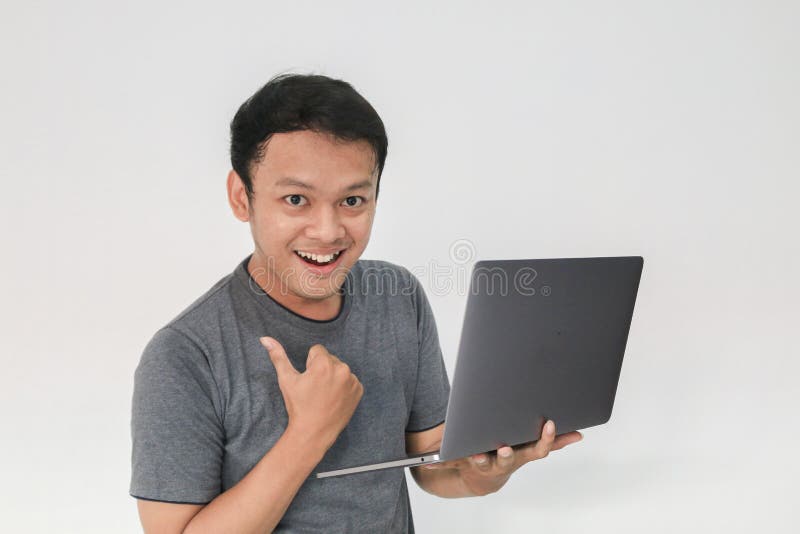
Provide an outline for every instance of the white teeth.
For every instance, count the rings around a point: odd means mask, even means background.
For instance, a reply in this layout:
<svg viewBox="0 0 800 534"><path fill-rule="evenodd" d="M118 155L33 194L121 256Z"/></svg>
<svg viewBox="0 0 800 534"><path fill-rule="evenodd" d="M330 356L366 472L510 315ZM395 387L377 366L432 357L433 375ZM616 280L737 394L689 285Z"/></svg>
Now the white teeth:
<svg viewBox="0 0 800 534"><path fill-rule="evenodd" d="M297 254L305 258L308 258L319 263L329 263L339 255L342 251L339 251L333 254L325 255L319 255L305 252L301 251L296 251Z"/></svg>

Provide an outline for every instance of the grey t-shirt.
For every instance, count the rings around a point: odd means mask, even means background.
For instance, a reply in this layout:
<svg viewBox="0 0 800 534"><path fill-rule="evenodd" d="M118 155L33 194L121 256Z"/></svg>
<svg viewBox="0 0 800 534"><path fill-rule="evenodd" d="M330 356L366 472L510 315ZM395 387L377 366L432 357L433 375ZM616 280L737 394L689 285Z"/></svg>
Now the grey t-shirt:
<svg viewBox="0 0 800 534"><path fill-rule="evenodd" d="M318 471L399 458L405 456L405 432L423 431L443 423L450 389L430 305L418 280L404 267L377 260L359 260L349 273L343 286L343 304L337 317L326 322L307 319L278 304L259 287L246 270L249 257L155 335L145 349L135 373L132 412L132 476L129 493L136 498L183 503L207 503L240 481L273 446L287 427L288 417L273 365L258 339L266 334L280 341L296 369L303 372L309 348L319 342L348 365L364 386L364 394L349 423L317 467ZM404 470L390 469L322 479L310 476L301 487L276 530L290 532L414 532Z"/></svg>

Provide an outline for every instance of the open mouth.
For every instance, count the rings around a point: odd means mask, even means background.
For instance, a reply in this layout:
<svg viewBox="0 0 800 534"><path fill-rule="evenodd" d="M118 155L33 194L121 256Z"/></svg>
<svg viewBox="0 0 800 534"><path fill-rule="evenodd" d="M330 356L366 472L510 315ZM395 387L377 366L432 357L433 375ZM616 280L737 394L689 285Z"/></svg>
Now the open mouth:
<svg viewBox="0 0 800 534"><path fill-rule="evenodd" d="M331 254L314 254L302 251L296 250L293 252L305 262L311 265L318 266L324 266L332 264L336 261L343 251L343 249Z"/></svg>

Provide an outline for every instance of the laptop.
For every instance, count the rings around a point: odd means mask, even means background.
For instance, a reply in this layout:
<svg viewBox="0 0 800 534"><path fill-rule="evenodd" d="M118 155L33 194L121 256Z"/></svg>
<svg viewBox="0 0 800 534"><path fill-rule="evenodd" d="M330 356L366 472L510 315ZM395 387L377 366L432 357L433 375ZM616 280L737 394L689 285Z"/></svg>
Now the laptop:
<svg viewBox="0 0 800 534"><path fill-rule="evenodd" d="M506 445L515 446L538 440L545 420L553 419L559 434L604 424L611 416L643 265L642 256L480 261L474 265L446 415L446 423L440 450L382 462L316 473L317 478L447 461L494 450Z"/></svg>

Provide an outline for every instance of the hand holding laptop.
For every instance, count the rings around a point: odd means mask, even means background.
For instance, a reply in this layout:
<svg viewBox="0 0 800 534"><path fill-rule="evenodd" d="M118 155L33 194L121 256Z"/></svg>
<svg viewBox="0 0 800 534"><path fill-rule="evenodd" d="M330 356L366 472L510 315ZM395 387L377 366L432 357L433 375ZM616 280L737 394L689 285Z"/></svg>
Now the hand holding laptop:
<svg viewBox="0 0 800 534"><path fill-rule="evenodd" d="M315 476L323 478L397 467L417 467L438 463L443 467L458 467L476 490L489 492L505 483L511 472L523 465L582 438L577 430L605 424L611 415L643 265L642 256L609 257L506 260L483 260L474 265L452 384L438 451L414 452L405 457L330 470L327 466ZM557 421L563 436L541 434L545 421ZM515 446L511 456L503 457L510 445ZM427 472L418 468L417 475Z"/></svg>
<svg viewBox="0 0 800 534"><path fill-rule="evenodd" d="M542 430L540 440L512 447L508 446L501 447L492 453L482 453L454 460L428 464L418 467L426 470L457 469L467 489L475 495L480 496L496 492L503 487L515 471L527 463L547 457L550 452L561 449L582 439L582 433L575 431L556 436L554 422L548 421Z"/></svg>

